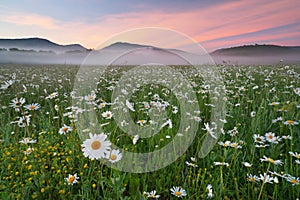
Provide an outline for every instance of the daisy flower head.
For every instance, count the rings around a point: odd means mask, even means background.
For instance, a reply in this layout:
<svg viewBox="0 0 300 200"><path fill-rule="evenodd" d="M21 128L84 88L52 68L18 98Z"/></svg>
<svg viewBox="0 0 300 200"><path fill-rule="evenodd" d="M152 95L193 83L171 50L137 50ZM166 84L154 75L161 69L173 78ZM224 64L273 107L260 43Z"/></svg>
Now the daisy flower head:
<svg viewBox="0 0 300 200"><path fill-rule="evenodd" d="M281 138L285 140L292 140L292 136L290 135L283 135Z"/></svg>
<svg viewBox="0 0 300 200"><path fill-rule="evenodd" d="M214 165L217 166L224 166L229 167L229 164L225 162L214 162Z"/></svg>
<svg viewBox="0 0 300 200"><path fill-rule="evenodd" d="M212 198L213 196L213 195L212 191L213 193L212 189L212 185L210 184L208 184L206 188L208 192L207 197L208 198Z"/></svg>
<svg viewBox="0 0 300 200"><path fill-rule="evenodd" d="M209 123L204 123L205 128L203 129L206 130L214 139L218 139L217 138L215 135L215 129L217 128L211 127Z"/></svg>
<svg viewBox="0 0 300 200"><path fill-rule="evenodd" d="M103 118L104 117L106 119L111 119L113 115L114 114L110 111L107 111L101 114Z"/></svg>
<svg viewBox="0 0 300 200"><path fill-rule="evenodd" d="M176 197L180 198L184 196L188 196L187 195L186 191L182 188L177 186L172 186L174 187L170 189L172 195L176 196Z"/></svg>
<svg viewBox="0 0 300 200"><path fill-rule="evenodd" d="M26 149L27 150L23 152L25 153L23 154L28 155L34 151L34 150L35 149L30 147Z"/></svg>
<svg viewBox="0 0 300 200"><path fill-rule="evenodd" d="M110 153L106 155L106 158L112 163L113 163L117 162L121 160L122 156L121 152L118 150L113 149Z"/></svg>
<svg viewBox="0 0 300 200"><path fill-rule="evenodd" d="M242 146L235 142L234 142L230 144L230 147L238 149L238 148L242 148Z"/></svg>
<svg viewBox="0 0 300 200"><path fill-rule="evenodd" d="M253 135L254 141L254 142L262 144L264 144L265 140L265 137L263 136L257 135L259 134L255 134Z"/></svg>
<svg viewBox="0 0 300 200"><path fill-rule="evenodd" d="M247 180L254 183L254 182L258 182L259 181L259 177L255 175L249 174L247 174Z"/></svg>
<svg viewBox="0 0 300 200"><path fill-rule="evenodd" d="M134 145L136 144L139 139L139 135L136 135L134 136L132 141Z"/></svg>
<svg viewBox="0 0 300 200"><path fill-rule="evenodd" d="M277 143L282 139L274 134L276 133L269 132L265 134L265 137L268 142L277 144Z"/></svg>
<svg viewBox="0 0 300 200"><path fill-rule="evenodd" d="M137 123L138 125L143 126L147 123L147 120L138 120Z"/></svg>
<svg viewBox="0 0 300 200"><path fill-rule="evenodd" d="M292 120L288 120L283 123L286 125L297 125L300 124L296 121Z"/></svg>
<svg viewBox="0 0 300 200"><path fill-rule="evenodd" d="M19 141L19 143L24 144L32 144L37 142L38 141L30 138L24 138L23 140Z"/></svg>
<svg viewBox="0 0 300 200"><path fill-rule="evenodd" d="M59 133L59 134L63 135L67 133L72 131L72 128L71 127L64 124L63 127L60 128Z"/></svg>
<svg viewBox="0 0 300 200"><path fill-rule="evenodd" d="M298 159L300 159L300 154L296 152L291 152L290 150L289 154L294 157Z"/></svg>
<svg viewBox="0 0 300 200"><path fill-rule="evenodd" d="M65 178L65 179L68 184L68 185L72 185L78 182L79 176L78 178L77 173L76 173L73 175L69 174L67 178Z"/></svg>
<svg viewBox="0 0 300 200"><path fill-rule="evenodd" d="M290 175L288 175L284 178L289 182L291 182L293 186L296 185L300 185L300 177L297 178Z"/></svg>
<svg viewBox="0 0 300 200"><path fill-rule="evenodd" d="M17 123L19 127L24 127L29 126L30 122L31 118L30 120L31 115L27 115L25 116L19 117L18 121L15 122Z"/></svg>
<svg viewBox="0 0 300 200"><path fill-rule="evenodd" d="M231 146L231 142L229 141L225 141L225 143L221 141L217 143L220 144L218 145L225 147Z"/></svg>
<svg viewBox="0 0 300 200"><path fill-rule="evenodd" d="M276 106L280 104L280 102L272 102L268 105Z"/></svg>
<svg viewBox="0 0 300 200"><path fill-rule="evenodd" d="M252 164L251 164L247 162L242 162L243 165L248 168L252 167Z"/></svg>
<svg viewBox="0 0 300 200"><path fill-rule="evenodd" d="M5 90L7 89L14 84L15 81L13 80L9 80L7 81L6 81L2 84L0 89Z"/></svg>
<svg viewBox="0 0 300 200"><path fill-rule="evenodd" d="M48 99L53 99L58 96L58 92L54 92L50 94L45 98Z"/></svg>
<svg viewBox="0 0 300 200"><path fill-rule="evenodd" d="M22 98L15 97L17 98L12 99L10 104L8 105L11 107L15 109L15 111L19 111L19 109L25 102L25 98L21 97Z"/></svg>
<svg viewBox="0 0 300 200"><path fill-rule="evenodd" d="M281 165L284 163L280 160L275 160L271 158L269 158L265 156L262 157L264 158L260 158L260 161L263 162L269 162L276 165Z"/></svg>
<svg viewBox="0 0 300 200"><path fill-rule="evenodd" d="M85 101L89 101L90 102L95 100L96 99L96 95L93 91L91 94L89 94L84 97Z"/></svg>
<svg viewBox="0 0 300 200"><path fill-rule="evenodd" d="M293 90L295 94L300 96L300 88L294 88Z"/></svg>
<svg viewBox="0 0 300 200"><path fill-rule="evenodd" d="M134 105L134 103L132 103L127 100L126 101L126 105L128 109L134 112L135 112Z"/></svg>
<svg viewBox="0 0 300 200"><path fill-rule="evenodd" d="M194 163L186 161L187 162L185 162L187 166L190 166L195 168L199 166L198 165Z"/></svg>
<svg viewBox="0 0 300 200"><path fill-rule="evenodd" d="M156 190L154 190L150 192L144 192L144 196L145 194L147 199L148 198L157 199L161 196L156 194Z"/></svg>
<svg viewBox="0 0 300 200"><path fill-rule="evenodd" d="M92 160L97 159L105 158L107 154L110 155L110 145L111 145L110 141L106 140L107 136L108 135L102 134L94 134L94 135L91 133L89 134L90 138L85 140L81 146L83 147L82 151L83 151L84 156L87 157Z"/></svg>
<svg viewBox="0 0 300 200"><path fill-rule="evenodd" d="M259 174L261 175L257 178L262 181L264 182L262 183L268 183L273 184L274 178L269 175L265 173L263 174Z"/></svg>
<svg viewBox="0 0 300 200"><path fill-rule="evenodd" d="M25 104L24 108L30 111L37 110L41 107L40 106L38 103L34 103L26 105Z"/></svg>

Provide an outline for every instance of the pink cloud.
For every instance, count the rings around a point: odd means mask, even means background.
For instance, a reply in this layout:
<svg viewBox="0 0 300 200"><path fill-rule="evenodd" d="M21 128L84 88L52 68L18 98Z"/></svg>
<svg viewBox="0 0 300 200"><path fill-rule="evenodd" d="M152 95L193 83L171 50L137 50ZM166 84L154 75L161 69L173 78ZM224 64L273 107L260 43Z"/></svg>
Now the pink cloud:
<svg viewBox="0 0 300 200"><path fill-rule="evenodd" d="M9 15L2 15L1 17L1 21L15 24L19 25L32 26L37 26L41 28L48 29L52 29L59 28L58 22L57 22L53 19L50 17L36 14L20 13L13 13Z"/></svg>
<svg viewBox="0 0 300 200"><path fill-rule="evenodd" d="M300 21L300 16L298 13L300 6L298 0L282 1L273 1L269 0L265 1L254 0L252 1L235 1L216 4L204 8L187 11L167 13L159 10L153 11L142 10L137 12L133 12L120 14L107 15L98 19L92 23L87 23L82 21L70 22L59 21L49 17L35 14L19 14L13 13L0 16L2 21L15 24L16 28L22 26L34 26L39 29L43 36L63 44L78 42L88 47L96 47L100 44L108 39L115 34L134 28L149 27L160 27L172 29L179 31L191 37L198 42L203 43L206 48L211 49L229 45L239 44L256 41L271 40L277 41L281 38L299 38L299 32L291 30L281 33L261 35L243 36L243 34L252 33L288 24L295 23ZM160 41L163 45L172 40L166 36L159 36L149 39ZM235 38L234 36L241 36L241 38L225 41L216 39L227 37ZM175 46L184 45L179 41L173 41ZM135 36L140 40L148 36Z"/></svg>

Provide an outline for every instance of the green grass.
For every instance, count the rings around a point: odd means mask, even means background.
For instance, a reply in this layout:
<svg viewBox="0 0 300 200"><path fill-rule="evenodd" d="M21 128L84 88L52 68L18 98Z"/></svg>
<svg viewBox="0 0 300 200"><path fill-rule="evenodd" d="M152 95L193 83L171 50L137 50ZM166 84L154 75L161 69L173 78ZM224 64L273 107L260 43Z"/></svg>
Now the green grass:
<svg viewBox="0 0 300 200"><path fill-rule="evenodd" d="M0 120L0 161L1 165L0 178L0 199L145 199L143 192L155 190L161 199L178 199L169 192L173 186L179 186L186 190L187 196L182 199L206 199L208 194L207 185L212 184L213 199L295 199L300 197L300 180L294 185L287 180L287 174L296 178L300 176L299 164L294 161L298 159L289 155L290 151L300 153L300 125L285 125L286 120L300 121L300 96L293 91L300 86L299 66L238 66L218 66L226 88L226 121L219 141L239 142L242 148L224 147L217 143L209 154L202 159L198 158L198 152L207 133L203 124L210 121L212 109L209 105L212 101L201 74L187 67L173 67L178 71L190 82L196 83L193 88L197 97L201 118L195 138L187 151L174 162L162 169L145 173L131 173L119 171L108 167L104 161L90 160L83 155L81 146L83 142L77 132L76 123L65 114L71 111L73 86L78 67L74 66L38 66L16 65L0 65L0 86L6 81L12 79L16 82L6 89L0 89ZM134 92L129 100L134 103L135 112L129 111L129 115L135 123L139 120L147 120L146 126L151 119L162 123L164 117L172 120L173 128L164 127L153 137L138 140L137 145L132 143L133 136L125 133L117 124L114 119L105 119L100 115L105 111L109 111L113 106L107 105L103 108L97 108L95 111L99 124L109 123L102 127L111 142L127 152L150 152L160 149L169 143L178 132L183 111L175 94L162 84L146 83ZM100 77L97 89L97 106L102 102L111 102L112 91L107 88L117 86L118 82L125 72L133 67L113 67ZM151 117L144 108L144 102L156 101L153 94L158 94L162 100L169 103L162 117ZM277 145L266 141L269 146L262 148L257 148L253 138L254 133L264 136L269 131L281 138ZM23 107L18 111L8 105L15 97L27 99L24 105L32 103L40 103L40 110L28 111ZM275 183L252 182L247 180L247 174L262 175L267 172L273 178L277 177L279 182ZM24 127L19 127L17 123L12 123L20 117L31 115L30 123ZM74 185L68 185L65 178L76 173L80 178ZM270 162L260 162L263 156L282 161L283 165L276 165ZM59 129L65 124L72 127L72 131L64 135L59 135ZM38 141L34 144L22 144L18 142L27 136ZM53 92L58 92L58 96L52 99L45 98ZM229 166L216 166L213 162L226 162ZM35 148L28 156L23 152L30 147ZM174 114L172 106L178 106L178 113ZM198 167L187 166L186 162L195 163ZM246 168L242 162L248 162L253 165ZM273 123L272 121L280 117L283 119ZM282 139L288 134L292 139ZM95 129L92 133L101 134ZM281 176L269 173L278 172ZM196 158L195 162L191 161L191 157ZM132 77L135 81L139 76ZM254 110L255 116L250 116ZM278 101L278 105L271 104ZM252 88L258 86L257 90Z"/></svg>

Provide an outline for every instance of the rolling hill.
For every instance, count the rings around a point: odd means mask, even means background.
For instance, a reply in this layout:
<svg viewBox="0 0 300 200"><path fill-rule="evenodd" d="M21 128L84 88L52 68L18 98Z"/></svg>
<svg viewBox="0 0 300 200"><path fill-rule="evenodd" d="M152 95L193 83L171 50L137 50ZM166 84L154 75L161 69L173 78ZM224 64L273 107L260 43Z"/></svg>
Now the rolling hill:
<svg viewBox="0 0 300 200"><path fill-rule="evenodd" d="M28 50L39 51L50 51L58 53L72 52L75 51L87 51L87 49L81 45L80 44L60 45L50 41L46 39L38 38L26 38L24 39L0 39L0 48L9 50L10 49Z"/></svg>

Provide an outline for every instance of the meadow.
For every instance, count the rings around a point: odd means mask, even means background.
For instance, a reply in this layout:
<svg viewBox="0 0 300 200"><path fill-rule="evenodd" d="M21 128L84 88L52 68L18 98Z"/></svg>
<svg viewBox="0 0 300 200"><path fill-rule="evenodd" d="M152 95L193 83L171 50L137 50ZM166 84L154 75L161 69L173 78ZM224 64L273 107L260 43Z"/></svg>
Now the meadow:
<svg viewBox="0 0 300 200"><path fill-rule="evenodd" d="M214 88L202 79L200 74L188 67L173 67L191 83L193 92L196 96L199 109L185 114L173 90L159 83L146 83L131 91L132 95L125 103L116 105L111 101L111 97L120 80L132 67L111 67L97 79L97 89L89 92L87 96L78 96L74 88L74 82L79 66L38 65L25 65L1 64L0 69L0 146L0 161L1 165L0 178L0 199L179 199L300 199L300 85L300 67L296 65L250 66L216 66L222 76L226 94L221 101L226 103L225 118L219 120L225 125L218 131L210 120L212 108L217 106L210 98ZM123 160L122 151L137 152L150 152L164 148L179 132L182 116L197 124L197 131L195 137L185 153L169 165L158 170L141 173L125 172L109 167L108 163L117 163ZM88 111L73 102L79 102L93 107L102 131L91 123L91 129L81 129L85 137L78 133L76 123L79 115ZM161 130L151 138L140 138L136 135L128 135L125 130L131 131L128 119L115 122L123 111L128 113L136 127L143 129L154 126ZM206 157L199 159L198 154L205 136L220 134L217 142ZM143 84L143 75L131 77ZM119 147L120 151L112 149L112 144ZM129 90L119 90L126 95Z"/></svg>

